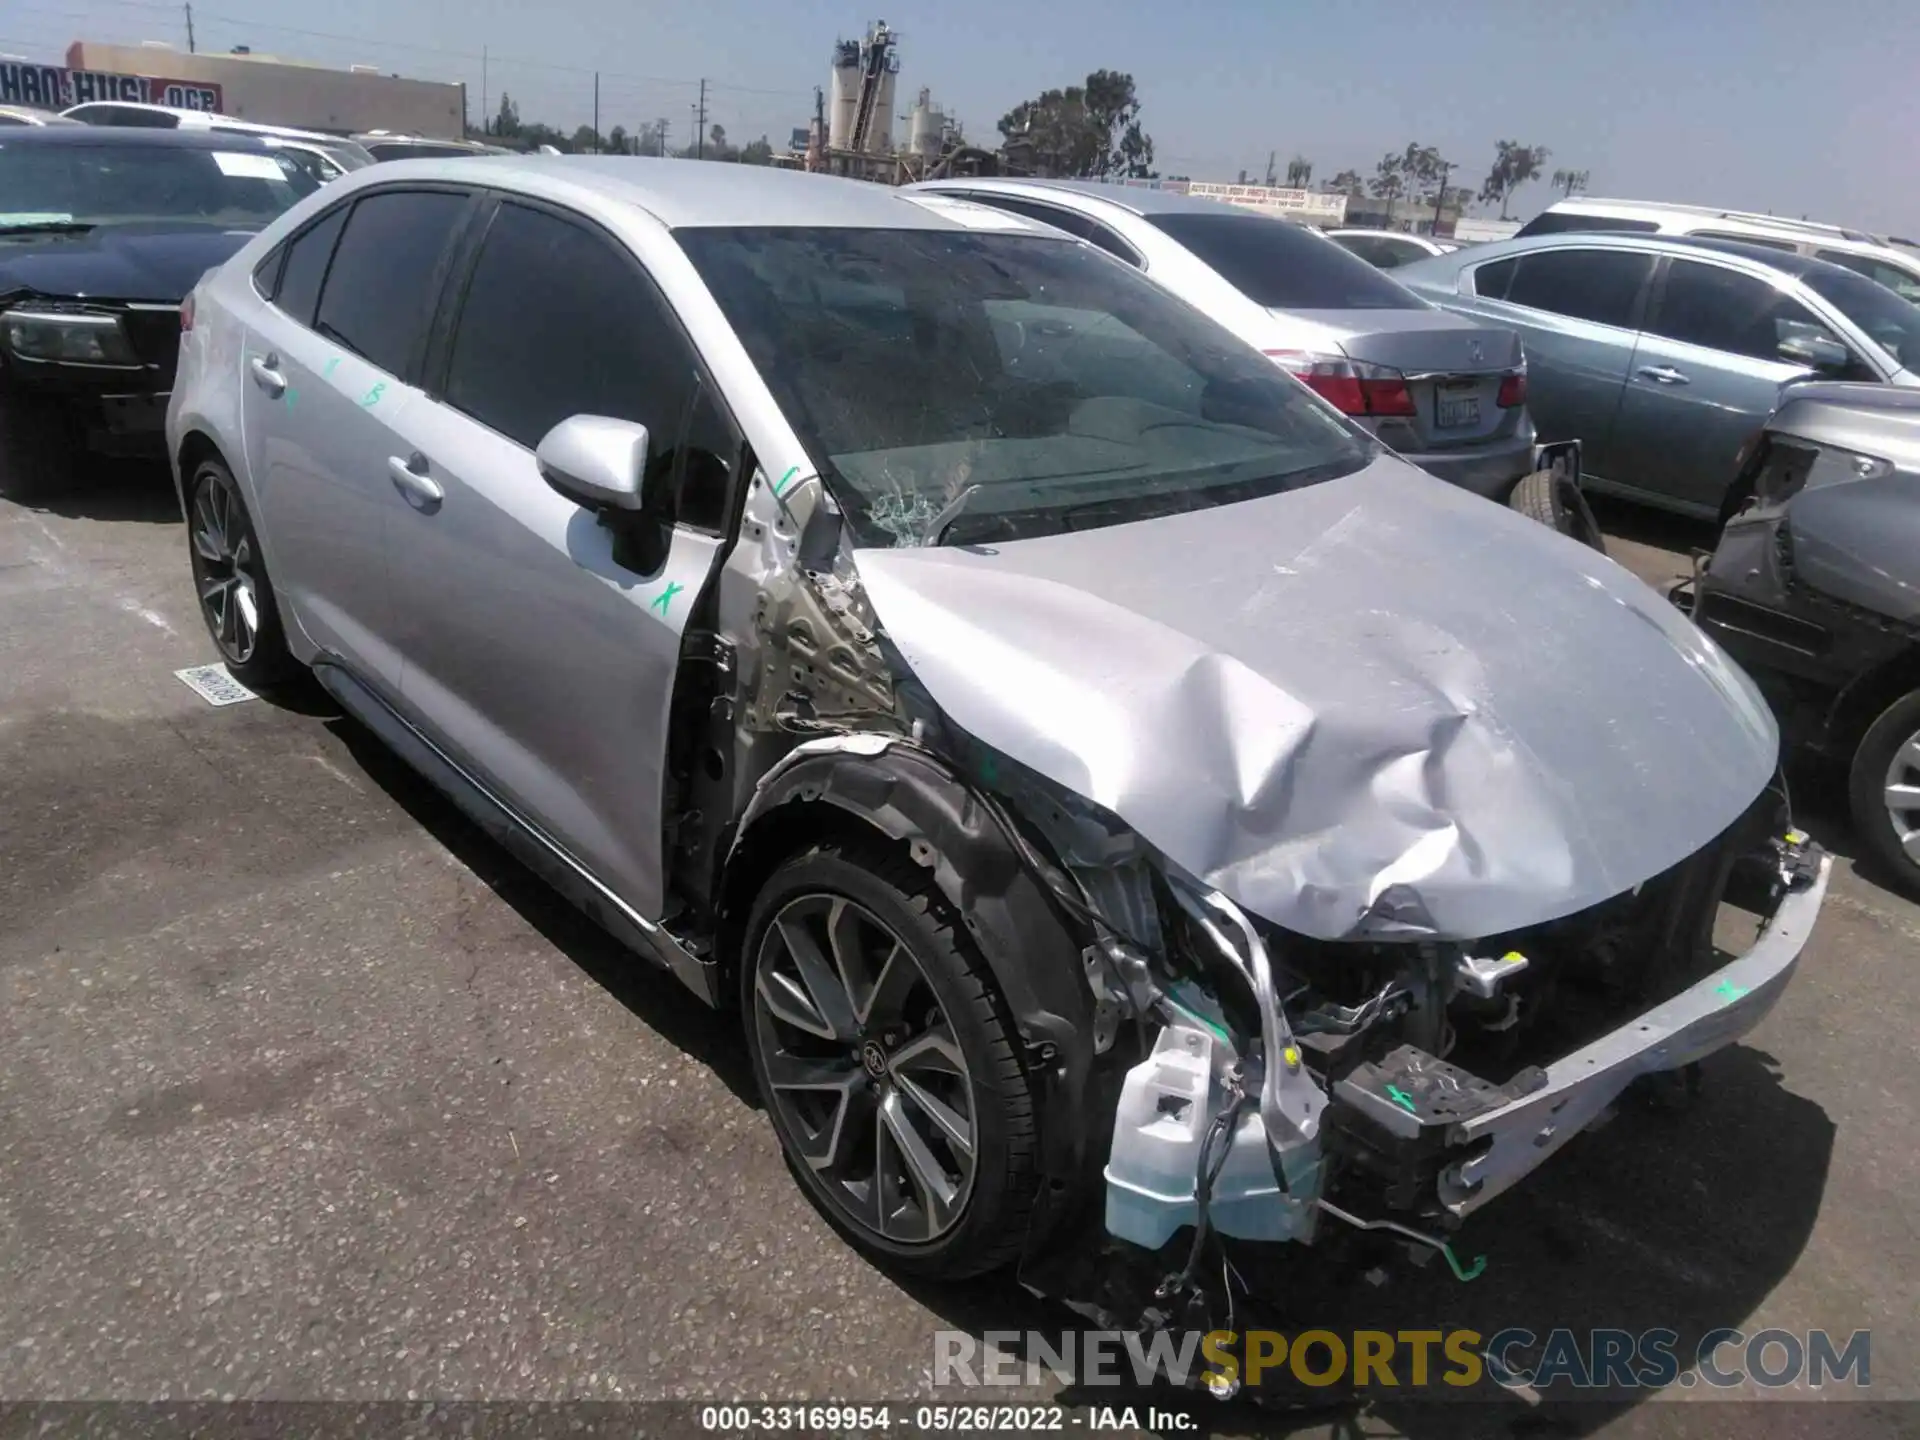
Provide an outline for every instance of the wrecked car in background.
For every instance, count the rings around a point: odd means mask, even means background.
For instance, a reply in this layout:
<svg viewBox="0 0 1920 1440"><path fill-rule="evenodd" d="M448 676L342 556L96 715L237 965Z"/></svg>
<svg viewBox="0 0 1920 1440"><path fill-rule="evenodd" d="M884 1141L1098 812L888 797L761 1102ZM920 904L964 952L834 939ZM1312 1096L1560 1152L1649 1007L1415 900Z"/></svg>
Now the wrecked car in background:
<svg viewBox="0 0 1920 1440"><path fill-rule="evenodd" d="M1855 830L1881 864L1911 892L1920 893L1920 392L1859 384L1807 382L1786 387L1777 408L1746 448L1736 486L1742 501L1710 558L1672 596L1752 674L1772 703L1789 740L1848 766L1848 794Z"/></svg>
<svg viewBox="0 0 1920 1440"><path fill-rule="evenodd" d="M1274 1243L1387 1222L1429 1241L1524 1178L1645 1074L1679 1069L1749 1031L1782 993L1823 898L1827 862L1789 826L1775 781L1777 730L1752 685L1674 608L1599 554L1402 462L1197 310L1071 239L998 211L817 176L609 157L420 161L359 171L305 203L199 286L168 426L208 628L237 676L259 685L309 666L336 699L609 929L718 1007L737 1007L768 1113L806 1194L853 1243L896 1267L949 1278L1093 1248L1162 1293L1214 1285L1183 1232ZM1743 954L1712 949L1721 899L1745 899L1759 923Z"/></svg>

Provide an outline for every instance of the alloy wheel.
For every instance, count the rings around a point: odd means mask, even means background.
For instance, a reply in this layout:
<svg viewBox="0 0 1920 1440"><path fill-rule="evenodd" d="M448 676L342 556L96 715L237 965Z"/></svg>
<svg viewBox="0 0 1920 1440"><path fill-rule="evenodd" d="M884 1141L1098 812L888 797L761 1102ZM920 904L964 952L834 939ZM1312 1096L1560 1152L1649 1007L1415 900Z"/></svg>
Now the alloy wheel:
<svg viewBox="0 0 1920 1440"><path fill-rule="evenodd" d="M841 895L814 893L788 900L768 924L755 962L753 1031L771 1106L792 1154L812 1171L830 1202L851 1224L894 1246L924 1245L938 1239L962 1219L974 1183L977 1133L971 1078L952 1024L910 947L868 909Z"/></svg>
<svg viewBox="0 0 1920 1440"><path fill-rule="evenodd" d="M1920 865L1920 731L1909 736L1895 751L1888 765L1883 781L1882 799L1896 840L1909 859Z"/></svg>
<svg viewBox="0 0 1920 1440"><path fill-rule="evenodd" d="M191 538L194 578L208 627L229 662L242 665L253 657L259 630L259 579L256 547L241 504L226 476L210 473L198 489L193 508Z"/></svg>

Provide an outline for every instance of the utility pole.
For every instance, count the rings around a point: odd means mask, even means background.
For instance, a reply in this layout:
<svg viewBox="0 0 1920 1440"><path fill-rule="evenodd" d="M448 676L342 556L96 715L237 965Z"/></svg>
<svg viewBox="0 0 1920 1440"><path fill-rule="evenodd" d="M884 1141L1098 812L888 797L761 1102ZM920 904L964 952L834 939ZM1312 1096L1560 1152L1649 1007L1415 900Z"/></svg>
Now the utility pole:
<svg viewBox="0 0 1920 1440"><path fill-rule="evenodd" d="M1269 160L1266 168L1265 179L1265 184L1269 189L1276 186L1276 166L1277 151L1270 150Z"/></svg>
<svg viewBox="0 0 1920 1440"><path fill-rule="evenodd" d="M699 101L697 107L696 158L704 159L704 144L706 133L706 97L707 81L702 77L699 82Z"/></svg>
<svg viewBox="0 0 1920 1440"><path fill-rule="evenodd" d="M482 95L482 109L483 133L491 133L492 127L492 116L488 106L488 48L483 44Z"/></svg>
<svg viewBox="0 0 1920 1440"><path fill-rule="evenodd" d="M600 112L600 76L598 70L594 74L593 123L593 133L594 137L593 152L597 154L601 152Z"/></svg>
<svg viewBox="0 0 1920 1440"><path fill-rule="evenodd" d="M184 6L189 53L195 53L196 49L192 8L192 4L187 2Z"/></svg>
<svg viewBox="0 0 1920 1440"><path fill-rule="evenodd" d="M1452 168L1456 168L1453 163L1441 161L1439 186L1436 193L1433 230L1437 235Z"/></svg>

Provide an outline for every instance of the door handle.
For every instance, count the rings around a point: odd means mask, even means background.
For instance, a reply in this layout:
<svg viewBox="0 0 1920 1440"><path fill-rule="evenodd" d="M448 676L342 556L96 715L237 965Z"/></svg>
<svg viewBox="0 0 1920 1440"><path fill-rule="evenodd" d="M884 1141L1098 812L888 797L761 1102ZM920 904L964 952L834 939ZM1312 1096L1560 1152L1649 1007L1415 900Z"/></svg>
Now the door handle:
<svg viewBox="0 0 1920 1440"><path fill-rule="evenodd" d="M250 371L255 382L260 388L274 398L278 398L287 388L286 378L278 369L279 361L277 355L270 354L264 357L255 355L249 360Z"/></svg>
<svg viewBox="0 0 1920 1440"><path fill-rule="evenodd" d="M1635 372L1638 377L1650 380L1663 385L1684 385L1689 383L1689 377L1683 372L1669 366L1649 366L1640 368Z"/></svg>
<svg viewBox="0 0 1920 1440"><path fill-rule="evenodd" d="M428 461L424 455L416 451L409 457L389 456L387 463L390 476L395 486L408 501L422 507L436 506L445 496L441 485L428 475Z"/></svg>

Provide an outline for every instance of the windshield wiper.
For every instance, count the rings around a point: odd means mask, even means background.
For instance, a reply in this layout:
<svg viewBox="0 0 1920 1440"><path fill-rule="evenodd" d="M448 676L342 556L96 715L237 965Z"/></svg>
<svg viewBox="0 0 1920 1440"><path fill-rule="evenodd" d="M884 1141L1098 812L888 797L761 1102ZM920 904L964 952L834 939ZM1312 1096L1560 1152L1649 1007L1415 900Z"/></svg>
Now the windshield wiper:
<svg viewBox="0 0 1920 1440"><path fill-rule="evenodd" d="M965 509L974 495L982 489L986 482L972 482L961 489L933 518L923 535L922 544L928 547L936 547L942 543L946 531Z"/></svg>
<svg viewBox="0 0 1920 1440"><path fill-rule="evenodd" d="M89 232L96 227L93 223L69 221L33 221L13 224L0 224L0 236L23 234L81 234Z"/></svg>

